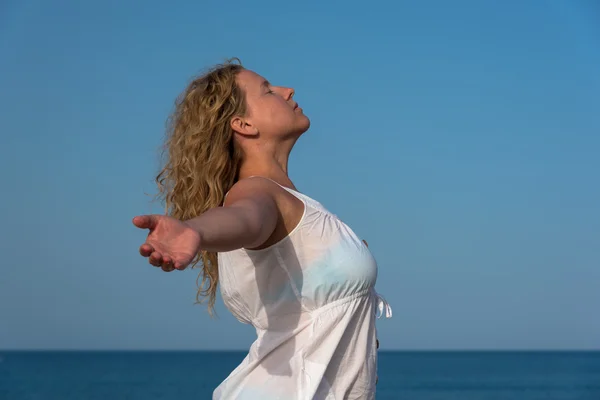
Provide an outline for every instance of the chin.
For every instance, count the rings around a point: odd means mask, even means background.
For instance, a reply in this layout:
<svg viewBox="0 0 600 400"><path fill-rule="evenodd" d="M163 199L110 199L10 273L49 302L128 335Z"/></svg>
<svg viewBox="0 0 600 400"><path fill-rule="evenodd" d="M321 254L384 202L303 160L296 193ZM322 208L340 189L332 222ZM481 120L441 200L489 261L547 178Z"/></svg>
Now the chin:
<svg viewBox="0 0 600 400"><path fill-rule="evenodd" d="M300 125L300 134L302 134L309 130L311 124L310 120L307 116L303 115L302 122Z"/></svg>
<svg viewBox="0 0 600 400"><path fill-rule="evenodd" d="M311 124L309 118L303 115L299 118L295 120L293 124L293 128L286 133L285 137L297 139L302 135L309 129Z"/></svg>

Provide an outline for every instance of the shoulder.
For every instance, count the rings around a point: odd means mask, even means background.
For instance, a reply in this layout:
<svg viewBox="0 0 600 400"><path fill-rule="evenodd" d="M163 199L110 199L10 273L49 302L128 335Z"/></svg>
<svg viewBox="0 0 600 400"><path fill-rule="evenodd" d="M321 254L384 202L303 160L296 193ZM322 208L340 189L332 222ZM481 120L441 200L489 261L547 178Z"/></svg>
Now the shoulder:
<svg viewBox="0 0 600 400"><path fill-rule="evenodd" d="M305 202L277 183L267 178L259 177L252 177L240 180L233 186L226 198L224 206L230 206L248 204L253 204L261 209L269 209L277 213L278 223L272 235L260 248L268 247L280 241L298 226L305 212Z"/></svg>
<svg viewBox="0 0 600 400"><path fill-rule="evenodd" d="M235 183L226 195L224 202L224 206L229 206L241 200L257 200L277 202L277 200L281 194L281 193L286 191L277 184L269 179L257 176L242 179Z"/></svg>

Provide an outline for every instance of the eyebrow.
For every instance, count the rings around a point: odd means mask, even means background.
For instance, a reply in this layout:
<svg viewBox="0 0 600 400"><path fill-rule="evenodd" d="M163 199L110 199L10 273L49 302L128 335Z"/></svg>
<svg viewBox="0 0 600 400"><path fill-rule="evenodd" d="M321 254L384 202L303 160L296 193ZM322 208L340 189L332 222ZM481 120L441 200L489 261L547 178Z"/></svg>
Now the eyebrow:
<svg viewBox="0 0 600 400"><path fill-rule="evenodd" d="M261 87L265 87L266 88L270 87L270 85L271 85L269 81L265 80L261 83Z"/></svg>

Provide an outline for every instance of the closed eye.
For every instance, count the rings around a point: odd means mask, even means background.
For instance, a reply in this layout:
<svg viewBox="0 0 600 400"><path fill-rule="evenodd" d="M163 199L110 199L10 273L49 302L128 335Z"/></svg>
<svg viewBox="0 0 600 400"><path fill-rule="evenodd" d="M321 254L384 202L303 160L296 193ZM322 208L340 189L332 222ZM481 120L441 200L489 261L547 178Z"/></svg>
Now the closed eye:
<svg viewBox="0 0 600 400"><path fill-rule="evenodd" d="M265 93L270 94L271 94L275 93L271 90L270 86L271 86L269 82L266 80L264 80L261 85L262 87L266 88L267 92Z"/></svg>

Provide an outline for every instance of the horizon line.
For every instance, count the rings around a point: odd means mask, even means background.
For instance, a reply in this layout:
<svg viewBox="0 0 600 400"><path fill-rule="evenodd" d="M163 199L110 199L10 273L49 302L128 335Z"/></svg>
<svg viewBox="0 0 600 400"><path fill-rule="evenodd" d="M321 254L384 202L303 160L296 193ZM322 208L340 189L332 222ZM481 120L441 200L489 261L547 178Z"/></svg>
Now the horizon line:
<svg viewBox="0 0 600 400"><path fill-rule="evenodd" d="M174 353L178 352L199 353L247 353L249 349L130 349L108 348L104 349L80 348L82 349L40 348L4 349L0 348L0 354L14 352L110 352L139 352ZM575 348L571 349L379 349L378 352L383 353L551 353L600 352L600 348L592 348L588 349L582 348Z"/></svg>

